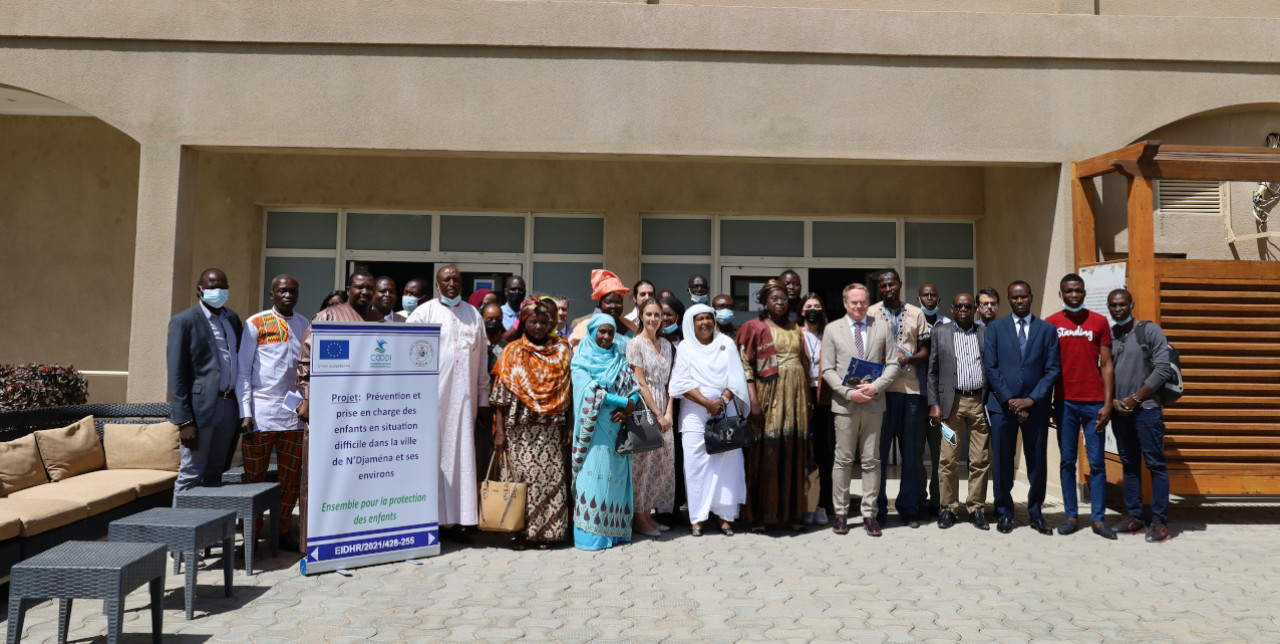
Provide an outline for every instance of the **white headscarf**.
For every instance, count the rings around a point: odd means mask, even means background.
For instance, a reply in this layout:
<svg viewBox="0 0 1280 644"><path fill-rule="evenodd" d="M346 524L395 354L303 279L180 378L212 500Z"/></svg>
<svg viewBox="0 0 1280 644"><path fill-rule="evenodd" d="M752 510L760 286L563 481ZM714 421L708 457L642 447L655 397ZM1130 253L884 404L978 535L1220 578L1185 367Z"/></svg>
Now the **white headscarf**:
<svg viewBox="0 0 1280 644"><path fill-rule="evenodd" d="M669 386L669 394L674 397L681 397L692 389L711 388L722 391L728 389L741 401L747 401L749 397L745 375L736 345L731 339L713 328L713 336L707 344L699 342L694 325L694 319L701 314L715 314L710 306L699 304L686 309L682 325L685 339L678 348Z"/></svg>

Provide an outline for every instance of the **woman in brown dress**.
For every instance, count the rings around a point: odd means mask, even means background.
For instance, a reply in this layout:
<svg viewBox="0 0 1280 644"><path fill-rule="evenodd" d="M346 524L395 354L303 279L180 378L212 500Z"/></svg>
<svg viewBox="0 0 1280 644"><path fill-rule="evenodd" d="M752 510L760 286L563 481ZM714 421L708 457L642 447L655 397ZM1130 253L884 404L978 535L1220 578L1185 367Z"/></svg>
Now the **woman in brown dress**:
<svg viewBox="0 0 1280 644"><path fill-rule="evenodd" d="M759 318L746 323L738 331L737 340L750 394L750 416L759 441L746 449L747 500L744 517L757 533L770 526L783 525L799 531L805 506L804 484L806 463L808 456L808 361L801 327L788 319L789 306L787 293L781 281L771 280L761 289L760 298L765 310Z"/></svg>
<svg viewBox="0 0 1280 644"><path fill-rule="evenodd" d="M518 326L524 334L507 345L494 367L490 403L494 416L494 450L506 450L516 480L526 483L526 526L516 537L516 549L522 549L529 540L543 546L565 540L568 535L569 509L564 448L568 441L569 429L566 415L571 393L570 349L567 340L549 332L558 317L542 299L530 298L521 303Z"/></svg>

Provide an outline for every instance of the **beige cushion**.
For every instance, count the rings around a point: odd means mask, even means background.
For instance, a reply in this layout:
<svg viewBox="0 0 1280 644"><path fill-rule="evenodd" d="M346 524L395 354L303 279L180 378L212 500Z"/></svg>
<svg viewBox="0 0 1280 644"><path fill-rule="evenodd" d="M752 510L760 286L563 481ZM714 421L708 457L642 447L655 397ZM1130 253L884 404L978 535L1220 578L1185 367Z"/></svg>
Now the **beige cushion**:
<svg viewBox="0 0 1280 644"><path fill-rule="evenodd" d="M0 541L10 539L19 536L21 532L22 524L21 517L13 511L6 508L4 499L0 499Z"/></svg>
<svg viewBox="0 0 1280 644"><path fill-rule="evenodd" d="M167 490L173 489L177 476L176 472L138 469L126 469L114 470L108 469L83 474L75 477L74 481L84 481L114 488L127 487L132 488L138 497L142 497Z"/></svg>
<svg viewBox="0 0 1280 644"><path fill-rule="evenodd" d="M33 486L47 483L49 479L40 455L34 435L28 435L21 438L5 442L0 442L0 494L4 495Z"/></svg>
<svg viewBox="0 0 1280 644"><path fill-rule="evenodd" d="M18 516L21 522L21 537L29 537L88 518L89 512L83 504L70 501L47 499L21 499L10 497L0 500L0 513Z"/></svg>
<svg viewBox="0 0 1280 644"><path fill-rule="evenodd" d="M151 424L105 424L103 432L106 466L107 470L124 469L163 470L173 472L178 472L180 459L178 427L171 423L164 422Z"/></svg>
<svg viewBox="0 0 1280 644"><path fill-rule="evenodd" d="M58 482L82 473L102 469L105 463L103 449L98 437L92 416L88 416L76 423L63 428L34 432L41 456L51 481Z"/></svg>
<svg viewBox="0 0 1280 644"><path fill-rule="evenodd" d="M95 515L131 502L138 497L134 485L123 482L115 482L111 484L101 480L92 480L82 475L61 481L25 489L10 495L9 499L64 501L75 503L85 508L88 515Z"/></svg>

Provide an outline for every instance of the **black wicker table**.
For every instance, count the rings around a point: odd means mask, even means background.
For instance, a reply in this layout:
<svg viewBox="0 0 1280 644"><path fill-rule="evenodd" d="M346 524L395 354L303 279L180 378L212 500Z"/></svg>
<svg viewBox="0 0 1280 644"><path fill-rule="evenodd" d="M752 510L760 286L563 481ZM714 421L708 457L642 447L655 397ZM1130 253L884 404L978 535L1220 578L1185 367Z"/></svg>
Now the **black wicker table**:
<svg viewBox="0 0 1280 644"><path fill-rule="evenodd" d="M178 567L177 556L183 556L186 564L185 595L186 620L194 618L194 600L196 588L197 551L212 545L222 545L225 596L231 597L232 585L236 513L231 510L212 510L185 508L154 508L109 523L109 540L113 542L151 542L164 543L175 556L175 574Z"/></svg>
<svg viewBox="0 0 1280 644"><path fill-rule="evenodd" d="M66 643L72 598L102 599L108 622L108 643L119 642L123 617L125 596L145 583L150 583L150 596L153 642L161 642L163 585L165 570L166 546L162 543L137 543L69 541L12 566L10 582L7 641L14 644L20 639L25 610L31 600L54 598L59 599L58 642Z"/></svg>
<svg viewBox="0 0 1280 644"><path fill-rule="evenodd" d="M175 505L179 508L209 509L234 511L243 525L245 550L246 574L253 575L253 562L255 543L255 521L264 511L269 513L269 530L272 555L279 556L279 513L281 498L281 486L277 483L247 483L214 487L196 487L175 495Z"/></svg>
<svg viewBox="0 0 1280 644"><path fill-rule="evenodd" d="M247 474L245 468L243 466L230 469L222 474L222 484L241 484L247 482ZM265 473L264 480L268 482L278 482L278 466L276 462L271 462L268 467Z"/></svg>

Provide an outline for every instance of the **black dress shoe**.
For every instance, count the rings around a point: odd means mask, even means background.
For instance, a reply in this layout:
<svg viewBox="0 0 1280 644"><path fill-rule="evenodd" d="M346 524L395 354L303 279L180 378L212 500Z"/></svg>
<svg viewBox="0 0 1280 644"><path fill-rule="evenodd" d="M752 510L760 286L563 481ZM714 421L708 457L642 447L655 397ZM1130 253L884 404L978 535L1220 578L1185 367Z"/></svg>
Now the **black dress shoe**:
<svg viewBox="0 0 1280 644"><path fill-rule="evenodd" d="M874 537L880 537L882 533L879 523L875 518L867 517L869 518L864 518L863 525L864 529L869 536Z"/></svg>
<svg viewBox="0 0 1280 644"><path fill-rule="evenodd" d="M917 529L922 525L918 518L912 517L902 517L903 520L906 526L913 529Z"/></svg>
<svg viewBox="0 0 1280 644"><path fill-rule="evenodd" d="M1092 529L1094 533L1107 539L1112 540L1117 540L1117 533L1109 526L1104 522L1093 523Z"/></svg>
<svg viewBox="0 0 1280 644"><path fill-rule="evenodd" d="M956 520L954 513L950 510L943 510L939 518L938 523L939 528L943 529L947 529L951 527L955 524Z"/></svg>
<svg viewBox="0 0 1280 644"><path fill-rule="evenodd" d="M1007 534L1012 532L1013 528L1013 523L1012 519L1002 517L998 519L997 525L997 529L1000 533Z"/></svg>
<svg viewBox="0 0 1280 644"><path fill-rule="evenodd" d="M1049 527L1042 517L1041 519L1032 520L1029 525L1040 534L1048 536L1052 536L1054 531Z"/></svg>
<svg viewBox="0 0 1280 644"><path fill-rule="evenodd" d="M977 528L985 531L991 529L985 517L982 509L976 509L971 514L971 523Z"/></svg>
<svg viewBox="0 0 1280 644"><path fill-rule="evenodd" d="M1078 529L1077 520L1072 519L1068 519L1058 526L1057 530L1060 535L1066 536L1074 533Z"/></svg>

